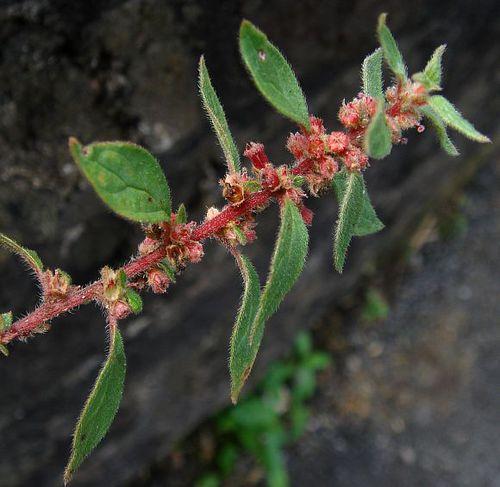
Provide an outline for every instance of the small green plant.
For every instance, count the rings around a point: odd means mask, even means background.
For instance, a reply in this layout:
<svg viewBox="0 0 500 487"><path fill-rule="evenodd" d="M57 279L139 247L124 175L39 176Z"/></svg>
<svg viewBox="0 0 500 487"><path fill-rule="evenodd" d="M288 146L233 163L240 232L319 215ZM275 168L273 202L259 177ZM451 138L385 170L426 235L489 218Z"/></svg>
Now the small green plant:
<svg viewBox="0 0 500 487"><path fill-rule="evenodd" d="M377 289L373 288L369 288L366 293L365 297L365 301L363 306L361 315L364 320L368 322L373 322L386 319L390 311L388 302L382 294Z"/></svg>
<svg viewBox="0 0 500 487"><path fill-rule="evenodd" d="M231 399L236 403L255 361L263 336L266 322L271 318L300 275L308 252L308 225L312 224L313 214L305 205L306 198L319 196L333 187L339 203L339 213L333 240L333 259L335 268L342 273L348 247L353 237L368 235L384 228L370 202L363 175L370 159L381 159L390 153L393 145L407 142L402 132L414 128L423 132L422 120L426 119L435 129L440 145L451 156L459 153L448 136L447 126L478 142L489 142L488 138L477 131L445 97L434 93L441 90L441 61L445 46L438 47L423 70L409 79L404 60L382 14L377 29L381 47L364 59L362 70L362 91L351 102L342 104L338 116L343 130L327 132L322 120L310 114L304 94L290 66L280 52L259 29L246 20L241 23L239 42L242 59L257 88L271 105L298 126L298 131L289 135L286 146L292 157L290 164L272 165L262 143L249 142L243 154L251 163L249 169L242 167L239 150L230 132L228 123L202 56L199 66L199 85L202 101L220 144L227 164L227 174L220 182L226 203L223 209L210 208L203 222L189 221L185 206L172 211L170 188L159 163L146 149L127 142L101 142L83 145L73 137L68 141L71 155L102 201L117 214L142 226L145 236L132 260L119 269L104 267L98 280L86 286L75 285L68 274L59 269L46 269L36 252L25 248L0 233L0 243L21 257L34 273L42 291L41 303L34 311L15 321L10 312L0 314L0 351L7 355L9 342L47 331L53 319L86 303L96 302L105 312L110 341L108 356L79 418L73 438L72 451L64 476L66 483L106 434L118 409L124 386L126 361L123 341L119 329L119 321L142 310L141 292L148 289L163 294L188 264L200 262L204 254L203 242L211 238L225 247L234 257L243 279L244 290L230 342ZM279 206L280 224L266 283L263 287L251 261L240 250L256 238L255 216L273 203ZM392 73L394 81L384 90L382 71L383 59Z"/></svg>
<svg viewBox="0 0 500 487"><path fill-rule="evenodd" d="M328 366L330 358L327 354L313 350L311 338L307 332L301 332L296 340L292 357L288 360L274 363L254 394L249 395L235 406L221 413L216 420L216 434L219 442L215 456L216 469L202 476L197 483L197 487L218 486L223 479L230 474L238 458L243 452L252 455L265 470L269 487L285 487L289 483L283 451L284 447L296 441L305 431L309 415L309 411L306 404L315 392L317 372Z"/></svg>

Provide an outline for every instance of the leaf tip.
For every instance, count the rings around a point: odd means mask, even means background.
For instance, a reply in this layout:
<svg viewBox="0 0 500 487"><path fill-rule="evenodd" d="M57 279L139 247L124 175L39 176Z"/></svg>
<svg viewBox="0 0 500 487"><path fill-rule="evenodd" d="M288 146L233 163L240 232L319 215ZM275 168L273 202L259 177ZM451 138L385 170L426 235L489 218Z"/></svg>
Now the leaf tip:
<svg viewBox="0 0 500 487"><path fill-rule="evenodd" d="M69 465L68 465L65 470L63 476L63 482L65 487L69 484L72 479L73 474L73 470L71 469Z"/></svg>
<svg viewBox="0 0 500 487"><path fill-rule="evenodd" d="M388 13L384 12L379 15L377 25L378 26L377 28L379 29L384 26L386 25Z"/></svg>

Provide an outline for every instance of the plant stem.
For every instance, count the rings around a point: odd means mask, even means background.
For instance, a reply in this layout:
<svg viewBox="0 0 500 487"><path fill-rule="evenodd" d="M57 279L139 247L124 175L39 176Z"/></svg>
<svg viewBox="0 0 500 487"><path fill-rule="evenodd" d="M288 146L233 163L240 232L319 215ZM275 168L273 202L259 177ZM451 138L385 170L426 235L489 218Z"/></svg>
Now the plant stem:
<svg viewBox="0 0 500 487"><path fill-rule="evenodd" d="M17 338L26 337L35 332L38 327L62 314L89 302L96 300L100 296L102 289L102 282L99 280L82 288L74 287L69 291L67 296L56 301L45 301L31 313L13 323L9 330L0 336L0 343L7 344ZM212 237L227 224L246 214L266 205L272 197L271 191L265 190L253 194L238 207L228 205L215 217L198 225L193 232L193 240L202 241ZM166 255L165 247L160 247L152 252L133 260L124 266L124 271L129 279L141 274L160 262Z"/></svg>

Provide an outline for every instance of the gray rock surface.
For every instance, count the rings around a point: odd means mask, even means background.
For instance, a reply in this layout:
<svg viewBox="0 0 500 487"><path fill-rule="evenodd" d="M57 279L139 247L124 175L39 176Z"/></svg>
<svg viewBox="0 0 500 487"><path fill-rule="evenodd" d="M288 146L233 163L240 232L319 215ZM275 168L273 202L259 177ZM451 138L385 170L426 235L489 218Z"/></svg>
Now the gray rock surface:
<svg viewBox="0 0 500 487"><path fill-rule="evenodd" d="M500 375L500 291L498 242L500 238L500 166L496 161L483 171L466 194L465 213L468 224L465 234L448 242L429 242L414 259L413 269L395 289L396 300L386 321L367 326L355 322L348 340L353 351L347 355L343 372L323 382L313 408L313 416L308 432L290 452L287 460L294 486L310 485L344 487L370 486L495 487L500 485L500 439L498 433L500 402L498 387Z"/></svg>
<svg viewBox="0 0 500 487"><path fill-rule="evenodd" d="M171 183L175 203L185 201L194 218L200 218L208 205L221 204L217 182L223 171L218 148L201 111L196 94L196 62L203 51L240 146L250 138L265 141L274 160L283 160L282 142L292 126L273 113L257 95L239 64L235 38L240 20L246 16L263 28L287 55L301 78L312 108L333 128L338 104L358 91L359 62L375 45L373 32L378 12L387 10L413 71L419 69L437 44L448 41L446 92L483 131L494 135L498 105L493 77L497 63L498 16L494 17L496 2L417 2L402 9L400 2L268 2L162 1L157 0L73 2L34 0L0 4L0 229L37 250L48 266L59 266L70 272L78 283L94 279L103 264L120 265L134 250L140 232L107 212L72 165L65 146L68 135L77 135L84 143L98 139L129 139L147 146L160 158ZM81 471L74 485L121 485L153 460L164 456L176 440L228 401L227 343L239 293L239 281L227 254L208 244L205 262L189 269L167 296L146 299L146 313L124 325L129 368L124 402L109 436ZM57 485L67 456L73 424L103 358L105 333L99 312L89 307L55 321L51 333L13 346L11 358L0 361L0 477L2 485ZM439 201L485 158L481 148L460 140L463 156L458 162L439 155L431 135L410 137L410 146L397 148L390 159L374 166L367 177L373 200L389 229L353 245L345 276L335 276L330 264L330 235L336 207L328 197L311 205L317 211L308 266L295 291L268 329L254 381L270 360L286 352L298 328L310 325L340 297L348 294L389 255L425 209ZM0 253L0 309L21 314L36 304L36 289L16 261ZM249 251L264 276L277 220L270 210L259 222L259 242Z"/></svg>

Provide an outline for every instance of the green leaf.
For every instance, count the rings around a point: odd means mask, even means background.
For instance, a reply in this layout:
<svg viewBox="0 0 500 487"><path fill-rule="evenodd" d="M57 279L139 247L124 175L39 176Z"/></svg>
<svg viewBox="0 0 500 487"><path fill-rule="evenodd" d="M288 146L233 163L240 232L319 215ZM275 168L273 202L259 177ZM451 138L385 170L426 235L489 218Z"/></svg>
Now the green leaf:
<svg viewBox="0 0 500 487"><path fill-rule="evenodd" d="M176 271L171 265L168 259L164 259L158 263L158 267L164 272L165 272L172 283L176 283Z"/></svg>
<svg viewBox="0 0 500 487"><path fill-rule="evenodd" d="M371 322L386 319L390 311L389 306L386 300L380 292L377 289L371 288L366 292L365 302L362 309L362 316L365 321Z"/></svg>
<svg viewBox="0 0 500 487"><path fill-rule="evenodd" d="M243 246L247 244L247 238L245 234L241 229L241 228L235 225L233 228L233 230L240 245L244 245Z"/></svg>
<svg viewBox="0 0 500 487"><path fill-rule="evenodd" d="M377 99L383 98L382 62L383 56L382 49L379 48L363 60L362 70L363 92L367 95Z"/></svg>
<svg viewBox="0 0 500 487"><path fill-rule="evenodd" d="M34 271L38 273L42 272L44 268L41 260L37 253L37 252L23 247L13 240L4 234L0 233L0 246L3 246L23 259Z"/></svg>
<svg viewBox="0 0 500 487"><path fill-rule="evenodd" d="M122 338L116 326L111 326L110 331L110 345L108 357L87 400L77 423L73 439L71 455L64 474L64 483L68 483L75 472L85 459L100 442L107 432L118 410L122 395L126 368L126 361Z"/></svg>
<svg viewBox="0 0 500 487"><path fill-rule="evenodd" d="M237 172L240 167L240 162L239 153L230 131L223 108L212 85L205 61L202 55L199 62L199 88L204 107L208 115L218 139L223 151L226 161L231 172Z"/></svg>
<svg viewBox="0 0 500 487"><path fill-rule="evenodd" d="M178 208L176 215L176 223L180 224L184 224L187 223L187 212L186 208L184 204L180 204Z"/></svg>
<svg viewBox="0 0 500 487"><path fill-rule="evenodd" d="M425 105L426 106L420 107L420 111L424 117L428 119L434 130L436 134L438 141L443 149L446 153L452 156L458 156L459 152L456 148L451 140L448 135L445 124L439 115L429 106Z"/></svg>
<svg viewBox="0 0 500 487"><path fill-rule="evenodd" d="M312 340L310 333L305 331L301 331L298 335L295 340L294 349L295 354L300 358L304 358L311 352L313 347Z"/></svg>
<svg viewBox="0 0 500 487"><path fill-rule="evenodd" d="M135 291L133 289L127 288L125 295L127 302L130 307L130 308L134 314L138 314L142 312L143 306L143 302L141 296Z"/></svg>
<svg viewBox="0 0 500 487"><path fill-rule="evenodd" d="M389 67L400 80L405 80L407 77L407 70L403 58L396 41L386 24L387 14L385 13L379 15L377 31L379 41L383 51L384 57Z"/></svg>
<svg viewBox="0 0 500 487"><path fill-rule="evenodd" d="M448 126L450 126L470 139L482 143L491 142L489 138L475 129L473 125L464 118L461 114L447 99L440 95L434 95L429 98L429 104Z"/></svg>
<svg viewBox="0 0 500 487"><path fill-rule="evenodd" d="M340 200L339 215L334 236L334 264L337 271L342 274L348 246L353 235L363 207L364 195L364 189L363 178L360 173L355 172L347 174L344 193Z"/></svg>
<svg viewBox="0 0 500 487"><path fill-rule="evenodd" d="M276 110L310 131L310 124L308 108L304 95L292 69L278 49L270 42L265 34L245 19L240 26L240 50L243 60L260 92Z"/></svg>
<svg viewBox="0 0 500 487"><path fill-rule="evenodd" d="M237 402L238 396L249 373L251 364L253 359L253 354L250 340L252 324L258 309L260 296L260 282L255 268L247 257L238 253L235 257L241 273L244 283L244 290L241 303L233 330L230 342L230 356L229 365L231 380L231 398L234 404Z"/></svg>
<svg viewBox="0 0 500 487"><path fill-rule="evenodd" d="M7 331L11 328L13 321L13 316L12 312L6 312L8 313L4 313L0 314L0 333L3 333Z"/></svg>
<svg viewBox="0 0 500 487"><path fill-rule="evenodd" d="M441 90L442 70L442 57L446 47L445 43L436 49L427 64L423 72L416 73L411 77L416 81L421 82L428 91L432 91Z"/></svg>
<svg viewBox="0 0 500 487"><path fill-rule="evenodd" d="M144 148L128 142L109 142L95 143L84 147L74 138L70 138L69 145L71 153L75 161L101 198L113 211L122 216L138 222L159 222L169 220L171 212L170 190L163 172L157 160Z"/></svg>
<svg viewBox="0 0 500 487"><path fill-rule="evenodd" d="M5 345L1 344L0 345L0 353L7 357L9 356L9 352L7 347Z"/></svg>
<svg viewBox="0 0 500 487"><path fill-rule="evenodd" d="M383 229L384 225L377 216L369 197L363 177L361 175L363 188L363 198L361 210L353 230L352 233L353 236L363 236L375 233ZM349 177L349 173L345 170L336 174L333 180L333 187L340 206L344 198Z"/></svg>
<svg viewBox="0 0 500 487"><path fill-rule="evenodd" d="M364 144L365 152L371 157L377 159L381 159L390 154L392 148L391 133L387 124L384 107L384 101L379 99L377 111L369 125L364 138Z"/></svg>
<svg viewBox="0 0 500 487"><path fill-rule="evenodd" d="M242 383L244 383L254 363L263 335L266 322L275 312L302 272L308 249L308 232L298 209L294 203L287 199L281 207L281 222L271 262L270 271L260 299L259 306L252 327L250 337L250 354L245 357L246 368Z"/></svg>

